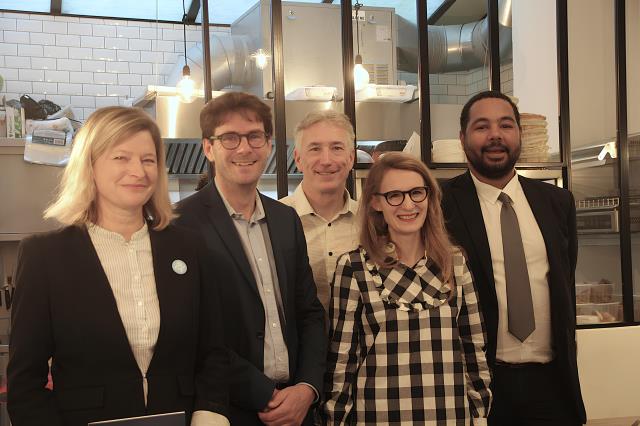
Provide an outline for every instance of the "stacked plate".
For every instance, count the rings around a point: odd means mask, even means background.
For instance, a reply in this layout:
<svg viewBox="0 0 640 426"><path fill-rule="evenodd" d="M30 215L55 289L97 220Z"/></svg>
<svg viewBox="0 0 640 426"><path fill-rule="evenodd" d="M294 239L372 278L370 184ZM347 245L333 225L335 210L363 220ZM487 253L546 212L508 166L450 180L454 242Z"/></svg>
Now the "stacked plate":
<svg viewBox="0 0 640 426"><path fill-rule="evenodd" d="M437 140L432 142L432 161L442 163L465 163L466 159L460 140L456 139L446 139L444 140Z"/></svg>
<svg viewBox="0 0 640 426"><path fill-rule="evenodd" d="M522 149L519 162L544 162L548 161L549 151L547 125L546 117L542 115L529 113L520 113L522 130L521 136L522 140Z"/></svg>

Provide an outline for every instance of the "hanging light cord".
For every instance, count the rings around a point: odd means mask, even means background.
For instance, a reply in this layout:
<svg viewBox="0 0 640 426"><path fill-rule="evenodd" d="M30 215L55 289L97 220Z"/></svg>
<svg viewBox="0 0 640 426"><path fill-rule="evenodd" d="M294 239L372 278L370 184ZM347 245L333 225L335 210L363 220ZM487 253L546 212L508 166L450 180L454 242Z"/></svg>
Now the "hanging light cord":
<svg viewBox="0 0 640 426"><path fill-rule="evenodd" d="M182 20L183 26L183 38L184 52L184 56L185 66L188 66L186 54L187 49L186 36L186 24L187 16L185 4L185 0L182 1L183 11L183 16Z"/></svg>
<svg viewBox="0 0 640 426"><path fill-rule="evenodd" d="M356 27L357 47L357 55L361 55L359 50L360 46L359 33L359 11L363 4L362 4L357 1L354 5L354 8L356 12Z"/></svg>

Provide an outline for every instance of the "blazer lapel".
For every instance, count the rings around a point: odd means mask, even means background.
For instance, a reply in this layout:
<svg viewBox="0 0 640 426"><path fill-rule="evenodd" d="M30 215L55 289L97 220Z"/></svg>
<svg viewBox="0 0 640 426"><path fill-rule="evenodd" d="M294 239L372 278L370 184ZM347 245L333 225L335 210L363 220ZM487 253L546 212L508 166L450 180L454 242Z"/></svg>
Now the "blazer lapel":
<svg viewBox="0 0 640 426"><path fill-rule="evenodd" d="M237 266L256 295L260 297L256 282L236 228L216 187L213 183L210 183L202 190L206 196L205 203L209 219L213 228L217 233L223 242Z"/></svg>
<svg viewBox="0 0 640 426"><path fill-rule="evenodd" d="M463 221L475 251L475 258L479 259L479 262L485 275L485 281L491 284L491 288L495 288L495 284L492 263L491 254L482 213L476 189L469 171L467 171L452 187L454 197L458 206L459 211L464 220Z"/></svg>

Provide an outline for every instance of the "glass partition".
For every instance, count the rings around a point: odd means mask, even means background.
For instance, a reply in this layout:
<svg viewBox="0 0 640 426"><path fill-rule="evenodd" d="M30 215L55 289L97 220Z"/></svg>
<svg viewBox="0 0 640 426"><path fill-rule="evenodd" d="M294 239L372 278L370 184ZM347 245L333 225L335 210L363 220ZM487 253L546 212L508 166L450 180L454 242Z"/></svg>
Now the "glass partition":
<svg viewBox="0 0 640 426"><path fill-rule="evenodd" d="M640 29L638 25L640 21L640 0L626 0L626 30L627 52L627 106L629 157L630 163L629 172L631 233L632 253L632 264L634 321L640 321L640 104L638 100L640 96Z"/></svg>
<svg viewBox="0 0 640 426"><path fill-rule="evenodd" d="M519 163L561 162L561 152L559 136L558 83L556 24L556 2L528 2L524 1L510 2L499 1L500 45L501 69L500 79L502 92L514 97L521 114L522 136L522 149ZM508 10L512 4L512 9L510 15Z"/></svg>
<svg viewBox="0 0 640 426"><path fill-rule="evenodd" d="M302 175L297 168L294 160L295 138L295 127L308 113L319 110L332 109L340 112L344 110L343 98L344 94L342 51L341 5L339 1L331 3L307 2L282 2L282 20L284 67L284 85L286 97L286 121L288 194L292 193L302 180Z"/></svg>
<svg viewBox="0 0 640 426"><path fill-rule="evenodd" d="M356 107L356 131L359 153L358 163L364 167L388 151L404 150L413 152L419 157L420 112L418 98L418 34L415 2L392 0L366 0L359 2L353 2L353 25L354 79Z"/></svg>
<svg viewBox="0 0 640 426"><path fill-rule="evenodd" d="M616 121L616 95L614 44L614 12L613 3L596 0L569 0L568 5L568 44L570 84L569 88L571 135L572 191L576 200L579 247L576 274L576 307L578 324L596 324L618 322L622 321L622 284L621 279L618 206L619 198L617 155L615 151ZM588 14L577 11L590 10Z"/></svg>
<svg viewBox="0 0 640 426"><path fill-rule="evenodd" d="M489 88L489 56L488 52L489 36L486 2L476 2L472 4L467 3L463 6L454 4L435 21L431 20L429 27L429 78L431 119L432 163L443 166L455 164L462 166L466 159L459 138L459 118L463 106L470 97L479 92ZM509 68L511 60L509 56L502 59ZM430 9L431 0L427 0L427 9Z"/></svg>

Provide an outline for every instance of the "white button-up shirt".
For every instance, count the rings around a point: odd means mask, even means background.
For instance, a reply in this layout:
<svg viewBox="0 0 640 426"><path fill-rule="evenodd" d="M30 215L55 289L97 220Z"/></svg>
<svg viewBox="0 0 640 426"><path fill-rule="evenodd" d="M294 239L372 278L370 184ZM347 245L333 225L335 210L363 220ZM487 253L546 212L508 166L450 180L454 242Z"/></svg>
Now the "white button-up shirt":
<svg viewBox="0 0 640 426"><path fill-rule="evenodd" d="M358 203L350 198L348 193L345 189L344 197L345 201L342 209L329 221L317 214L309 202L300 183L292 195L282 198L281 202L295 209L301 220L307 244L308 255L317 289L318 298L328 313L331 290L331 284L336 267L338 257L342 254L353 250L359 246L359 229L356 215L358 207Z"/></svg>
<svg viewBox="0 0 640 426"><path fill-rule="evenodd" d="M471 174L478 195L490 249L499 313L496 359L511 363L535 362L546 363L553 359L549 286L548 280L549 266L545 243L537 222L521 186L516 174L502 190L478 180L473 174ZM523 243L531 289L535 320L535 331L522 343L508 331L508 317L506 285L500 216L502 205L497 196L504 191L513 201L512 206L517 216Z"/></svg>

